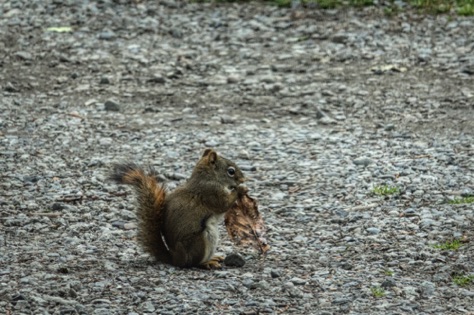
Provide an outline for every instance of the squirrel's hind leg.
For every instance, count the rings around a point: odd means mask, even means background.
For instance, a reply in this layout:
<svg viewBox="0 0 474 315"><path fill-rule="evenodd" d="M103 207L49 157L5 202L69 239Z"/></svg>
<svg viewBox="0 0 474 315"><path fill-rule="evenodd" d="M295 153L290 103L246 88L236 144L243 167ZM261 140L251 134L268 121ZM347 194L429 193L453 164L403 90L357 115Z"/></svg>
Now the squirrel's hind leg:
<svg viewBox="0 0 474 315"><path fill-rule="evenodd" d="M210 253L210 249L206 241L203 237L196 237L194 234L193 236L176 244L173 250L171 250L172 260L172 264L176 266L183 267L187 267L200 266L204 264L202 260L210 258L203 258L205 257L209 257ZM219 263L219 260L215 260L215 262ZM212 261L213 259L208 260Z"/></svg>

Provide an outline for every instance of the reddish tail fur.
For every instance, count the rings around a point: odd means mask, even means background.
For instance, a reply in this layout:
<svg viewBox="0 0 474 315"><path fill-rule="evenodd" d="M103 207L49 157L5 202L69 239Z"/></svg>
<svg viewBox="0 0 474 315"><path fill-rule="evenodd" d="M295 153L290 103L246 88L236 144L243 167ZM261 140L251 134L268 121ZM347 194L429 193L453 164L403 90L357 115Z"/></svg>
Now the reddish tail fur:
<svg viewBox="0 0 474 315"><path fill-rule="evenodd" d="M137 206L138 225L138 241L145 251L154 256L158 261L166 263L171 263L171 256L163 240L161 231L162 227L162 215L164 210L165 192L164 188L157 181L154 170L150 169L148 173L142 168L134 164L130 163L128 164L118 164L114 165L113 172L110 178L118 183L132 185L137 193L138 207Z"/></svg>

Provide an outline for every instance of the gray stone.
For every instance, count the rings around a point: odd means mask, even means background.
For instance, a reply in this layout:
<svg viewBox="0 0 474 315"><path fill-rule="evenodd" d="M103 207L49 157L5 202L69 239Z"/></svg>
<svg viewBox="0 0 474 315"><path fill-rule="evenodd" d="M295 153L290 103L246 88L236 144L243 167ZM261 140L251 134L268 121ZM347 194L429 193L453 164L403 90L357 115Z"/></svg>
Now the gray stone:
<svg viewBox="0 0 474 315"><path fill-rule="evenodd" d="M110 111L119 112L120 110L120 105L116 102L111 100L107 100L104 104L104 108L106 111Z"/></svg>
<svg viewBox="0 0 474 315"><path fill-rule="evenodd" d="M271 272L271 277L274 278L279 278L281 275L281 271L277 269L272 269Z"/></svg>
<svg viewBox="0 0 474 315"><path fill-rule="evenodd" d="M222 116L221 117L221 123L226 124L232 124L236 122L236 119L233 117L228 115L224 115Z"/></svg>
<svg viewBox="0 0 474 315"><path fill-rule="evenodd" d="M387 278L382 282L381 287L383 288L387 288L385 289L391 288L396 286L396 283L394 279L392 278Z"/></svg>
<svg viewBox="0 0 474 315"><path fill-rule="evenodd" d="M152 302L148 301L143 304L143 309L148 312L154 312L156 309Z"/></svg>
<svg viewBox="0 0 474 315"><path fill-rule="evenodd" d="M370 234L375 235L380 233L382 231L378 228L374 227L370 227L365 230Z"/></svg>
<svg viewBox="0 0 474 315"><path fill-rule="evenodd" d="M31 53L30 53L26 51L20 51L15 53L15 56L23 60L31 60L33 58Z"/></svg>
<svg viewBox="0 0 474 315"><path fill-rule="evenodd" d="M98 36L99 39L106 40L111 40L115 38L116 36L116 35L113 31L107 30L106 31L100 32Z"/></svg>
<svg viewBox="0 0 474 315"><path fill-rule="evenodd" d="M245 264L245 259L238 253L234 253L227 255L224 261L224 263L226 266L235 267L243 267Z"/></svg>
<svg viewBox="0 0 474 315"><path fill-rule="evenodd" d="M166 82L166 78L159 74L154 74L152 78L148 79L148 82L159 84L165 84Z"/></svg>
<svg viewBox="0 0 474 315"><path fill-rule="evenodd" d="M354 158L353 163L356 165L367 166L375 162L371 159L366 157L360 157L355 159Z"/></svg>
<svg viewBox="0 0 474 315"><path fill-rule="evenodd" d="M435 295L436 290L436 286L434 283L427 281L423 281L421 284L421 291L423 296L428 297Z"/></svg>
<svg viewBox="0 0 474 315"><path fill-rule="evenodd" d="M307 281L303 279L296 277L293 278L289 280L295 285L303 285L307 283Z"/></svg>
<svg viewBox="0 0 474 315"><path fill-rule="evenodd" d="M110 84L111 82L109 78L107 77L102 77L100 80L99 84L106 85ZM106 103L107 105L107 102Z"/></svg>

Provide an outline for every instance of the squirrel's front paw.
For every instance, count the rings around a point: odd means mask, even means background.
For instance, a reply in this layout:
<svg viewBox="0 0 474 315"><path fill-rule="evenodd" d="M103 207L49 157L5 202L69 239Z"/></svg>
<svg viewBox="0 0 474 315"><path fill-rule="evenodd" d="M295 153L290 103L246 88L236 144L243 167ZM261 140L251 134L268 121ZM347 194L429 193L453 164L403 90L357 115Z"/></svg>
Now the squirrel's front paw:
<svg viewBox="0 0 474 315"><path fill-rule="evenodd" d="M247 194L249 190L246 186L240 185L241 186L237 186L237 191L239 196L242 196Z"/></svg>

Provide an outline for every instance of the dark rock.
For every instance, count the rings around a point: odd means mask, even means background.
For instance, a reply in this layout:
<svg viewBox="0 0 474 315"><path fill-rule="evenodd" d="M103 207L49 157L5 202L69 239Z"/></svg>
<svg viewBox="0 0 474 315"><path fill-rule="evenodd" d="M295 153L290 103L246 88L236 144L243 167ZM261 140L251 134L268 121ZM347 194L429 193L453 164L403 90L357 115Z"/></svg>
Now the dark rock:
<svg viewBox="0 0 474 315"><path fill-rule="evenodd" d="M53 203L51 207L51 210L56 211L58 211L64 209L64 205L60 203Z"/></svg>
<svg viewBox="0 0 474 315"><path fill-rule="evenodd" d="M224 263L226 266L235 267L243 267L245 264L245 259L238 253L234 253L227 255L227 256L224 261Z"/></svg>
<svg viewBox="0 0 474 315"><path fill-rule="evenodd" d="M15 92L19 92L19 89L14 86L11 82L7 82L5 86L4 85L4 89L5 91L14 93Z"/></svg>
<svg viewBox="0 0 474 315"><path fill-rule="evenodd" d="M16 294L14 295L13 295L11 299L13 303L14 302L20 301L22 300L26 300L26 297L24 295L20 294Z"/></svg>
<svg viewBox="0 0 474 315"><path fill-rule="evenodd" d="M165 84L166 82L166 78L162 77L164 76L158 75L154 75L153 77L147 80L147 82L159 84Z"/></svg>
<svg viewBox="0 0 474 315"><path fill-rule="evenodd" d="M396 285L396 284L393 278L388 278L384 280L381 285L382 288L388 288L395 287Z"/></svg>
<svg viewBox="0 0 474 315"><path fill-rule="evenodd" d="M109 78L107 77L102 77L100 80L99 84L106 85L110 84L111 82Z"/></svg>
<svg viewBox="0 0 474 315"><path fill-rule="evenodd" d="M113 111L118 112L120 111L120 107L119 104L114 101L110 100L107 100L104 105L105 110L108 111Z"/></svg>
<svg viewBox="0 0 474 315"><path fill-rule="evenodd" d="M279 278L281 275L281 271L277 269L272 269L270 273L272 278Z"/></svg>
<svg viewBox="0 0 474 315"><path fill-rule="evenodd" d="M125 224L128 222L120 221L114 221L110 224L114 227L122 229L125 229Z"/></svg>

